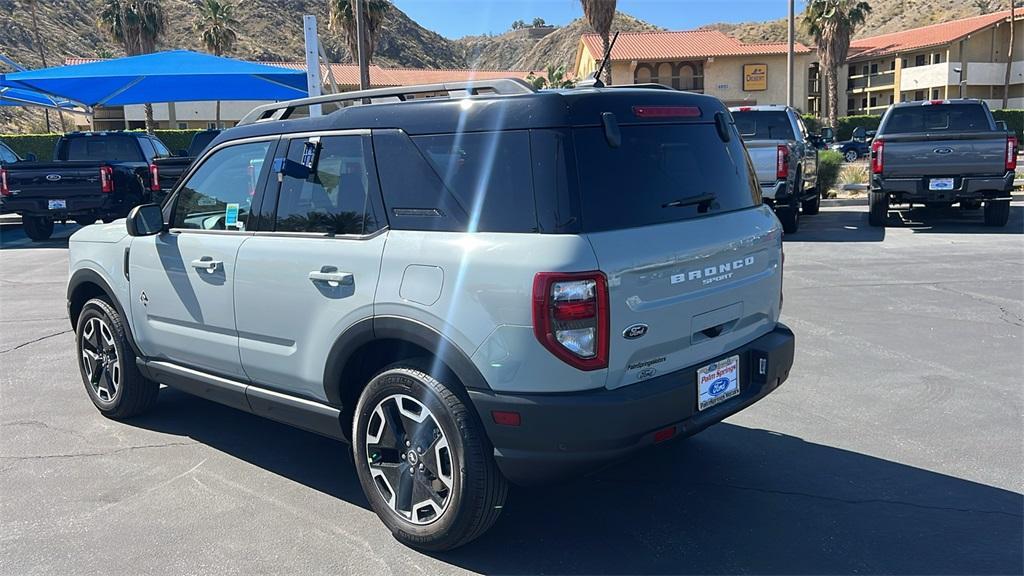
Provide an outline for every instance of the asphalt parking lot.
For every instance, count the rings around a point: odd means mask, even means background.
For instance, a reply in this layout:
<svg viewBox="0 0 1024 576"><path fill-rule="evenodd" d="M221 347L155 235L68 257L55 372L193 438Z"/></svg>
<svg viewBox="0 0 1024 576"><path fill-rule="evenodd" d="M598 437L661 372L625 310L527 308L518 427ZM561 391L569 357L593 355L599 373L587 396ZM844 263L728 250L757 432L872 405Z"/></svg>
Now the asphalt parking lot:
<svg viewBox="0 0 1024 576"><path fill-rule="evenodd" d="M480 540L454 552L429 556L398 545L368 508L344 445L167 389L154 412L129 422L106 421L91 407L78 374L64 302L67 273L66 239L74 227L57 228L54 241L32 246L13 222L0 226L0 545L0 573L6 574L507 573L1021 573L1024 569L1024 442L1024 203L1015 202L1006 229L983 228L979 211L968 222L951 213L904 213L885 230L868 228L865 207L834 207L802 220L800 232L787 240L784 320L797 334L797 359L785 386L754 407L690 439L660 447L592 476L554 487L514 490L499 523Z"/></svg>

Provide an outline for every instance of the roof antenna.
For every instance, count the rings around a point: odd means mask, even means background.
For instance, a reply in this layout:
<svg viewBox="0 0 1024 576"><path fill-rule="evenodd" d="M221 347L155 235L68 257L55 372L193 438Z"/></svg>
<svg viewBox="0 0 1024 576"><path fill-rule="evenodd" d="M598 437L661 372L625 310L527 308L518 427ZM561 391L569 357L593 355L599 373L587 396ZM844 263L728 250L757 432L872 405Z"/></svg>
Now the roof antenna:
<svg viewBox="0 0 1024 576"><path fill-rule="evenodd" d="M599 79L610 58L611 52L619 34L619 31L616 31L610 42L607 50L605 53L600 65L592 75L577 83L577 87L584 87L601 88L606 85Z"/></svg>

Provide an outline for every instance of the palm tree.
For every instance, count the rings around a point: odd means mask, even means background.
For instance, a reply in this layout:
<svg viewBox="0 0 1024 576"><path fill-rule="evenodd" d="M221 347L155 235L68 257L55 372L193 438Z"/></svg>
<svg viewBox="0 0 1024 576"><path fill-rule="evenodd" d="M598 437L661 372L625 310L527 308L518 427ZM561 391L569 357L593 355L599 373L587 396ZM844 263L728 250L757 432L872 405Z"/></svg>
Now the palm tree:
<svg viewBox="0 0 1024 576"><path fill-rule="evenodd" d="M583 10L585 18L593 30L602 37L603 45L603 50L602 57L609 52L611 26L615 15L616 5L616 0L580 0ZM604 84L611 85L611 69L610 65L606 65L604 70L605 76Z"/></svg>
<svg viewBox="0 0 1024 576"><path fill-rule="evenodd" d="M1016 0L1010 0L1009 37L1008 41L1007 64L1005 72L1004 81L1002 105L1002 109L1008 109L1009 93L1009 89L1011 77L1011 71L1013 60L1014 30L1014 22L1016 15L1015 8Z"/></svg>
<svg viewBox="0 0 1024 576"><path fill-rule="evenodd" d="M354 61L359 62L355 11L354 2L359 0L329 0L329 28L334 31L339 29L343 32L346 45ZM365 37L364 46L367 64L371 62L380 30L391 5L389 0L361 0L364 4L363 12L365 21L364 26Z"/></svg>
<svg viewBox="0 0 1024 576"><path fill-rule="evenodd" d="M555 89L564 88L573 88L575 85L575 81L565 77L566 70L564 65L556 66L550 63L546 68L546 74L543 76L537 76L534 72L530 72L525 80L530 83L537 89L551 88Z"/></svg>
<svg viewBox="0 0 1024 576"><path fill-rule="evenodd" d="M163 8L159 0L105 0L103 4L97 21L99 28L107 34L112 41L119 43L128 56L153 53L166 28ZM155 126L152 104L145 104L146 126L147 132L152 133Z"/></svg>
<svg viewBox="0 0 1024 576"><path fill-rule="evenodd" d="M852 36L857 26L863 24L872 7L864 0L808 0L803 19L805 30L817 41L822 74L825 78L825 82L828 123L835 131L838 127L838 66L846 61Z"/></svg>
<svg viewBox="0 0 1024 576"><path fill-rule="evenodd" d="M237 28L241 26L240 22L234 18L234 3L226 0L205 0L198 6L198 12L193 22L193 30L200 33L203 44L206 50L218 56L231 51L238 37ZM220 128L221 116L221 101L216 100L216 125Z"/></svg>
<svg viewBox="0 0 1024 576"><path fill-rule="evenodd" d="M24 0L30 9L35 43L38 50L42 65L44 68L48 67L44 47L39 30L37 10L38 0ZM47 132L52 132L49 111L49 109L44 108L44 112ZM57 111L60 119L62 131L66 131L65 119L60 108Z"/></svg>

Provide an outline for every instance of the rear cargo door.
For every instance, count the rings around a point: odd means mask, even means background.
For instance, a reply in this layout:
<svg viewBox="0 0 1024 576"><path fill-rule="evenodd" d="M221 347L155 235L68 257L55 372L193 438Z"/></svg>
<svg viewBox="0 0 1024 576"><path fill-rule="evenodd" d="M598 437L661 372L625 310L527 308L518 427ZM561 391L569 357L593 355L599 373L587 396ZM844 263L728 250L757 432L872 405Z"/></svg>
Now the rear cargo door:
<svg viewBox="0 0 1024 576"><path fill-rule="evenodd" d="M578 157L603 168L581 174L582 226L594 249L601 270L607 277L610 312L608 388L620 387L716 359L772 329L778 317L781 282L781 230L773 213L762 205L745 149L734 130L730 142L722 142L713 123L622 126L622 145L613 149L597 129L576 129L575 144Z"/></svg>
<svg viewBox="0 0 1024 576"><path fill-rule="evenodd" d="M93 198L101 194L100 167L98 163L86 162L54 162L52 163L19 163L8 168L8 182L12 198L18 199L21 209L42 213L50 211L61 212L75 209L75 203L80 199L88 197Z"/></svg>

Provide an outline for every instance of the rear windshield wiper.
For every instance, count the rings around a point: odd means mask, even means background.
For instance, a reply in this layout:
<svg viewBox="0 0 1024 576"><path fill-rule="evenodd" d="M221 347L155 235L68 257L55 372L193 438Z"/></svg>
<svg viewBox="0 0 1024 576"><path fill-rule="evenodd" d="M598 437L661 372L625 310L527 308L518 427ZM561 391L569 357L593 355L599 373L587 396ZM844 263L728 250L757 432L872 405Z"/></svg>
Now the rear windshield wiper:
<svg viewBox="0 0 1024 576"><path fill-rule="evenodd" d="M683 207L695 205L701 205L709 203L716 199L716 194L705 194L703 195L687 197L668 202L662 205L662 208L670 208Z"/></svg>

